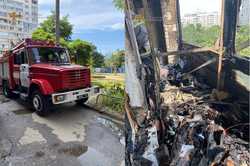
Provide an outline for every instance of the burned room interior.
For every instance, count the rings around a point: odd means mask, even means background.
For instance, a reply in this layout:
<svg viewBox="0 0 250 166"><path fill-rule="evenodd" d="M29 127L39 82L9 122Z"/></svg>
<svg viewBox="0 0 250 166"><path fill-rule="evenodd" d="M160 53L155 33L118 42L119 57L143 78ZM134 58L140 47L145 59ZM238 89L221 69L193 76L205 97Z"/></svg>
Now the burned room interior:
<svg viewBox="0 0 250 166"><path fill-rule="evenodd" d="M125 0L126 56L125 60L126 70L126 100L125 107L127 123L125 127L126 143L126 164L131 166L148 165L159 166L163 165L180 166L246 166L250 164L249 159L250 154L249 147L249 94L250 88L249 59L238 56L235 46L235 38L238 26L238 22L241 0L221 0L221 10L220 33L213 47L200 47L184 41L182 34L181 14L179 0Z"/></svg>

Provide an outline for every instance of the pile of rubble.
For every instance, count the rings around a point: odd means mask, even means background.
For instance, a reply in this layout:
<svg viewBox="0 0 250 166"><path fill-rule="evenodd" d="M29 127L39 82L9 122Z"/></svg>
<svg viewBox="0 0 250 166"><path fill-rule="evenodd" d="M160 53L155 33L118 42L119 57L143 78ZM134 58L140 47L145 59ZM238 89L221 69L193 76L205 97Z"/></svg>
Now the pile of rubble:
<svg viewBox="0 0 250 166"><path fill-rule="evenodd" d="M246 166L250 165L249 134L249 108L248 103L237 102L235 99L231 99L228 93L211 89L201 78L193 76L192 73L184 74L184 68L183 61L177 64L165 66L161 68L161 81L160 85L162 101L164 101L161 106L160 110L151 109L144 114L135 114L138 126L133 132L129 126L125 127L126 139L126 161L127 165L139 166L143 165L148 166L222 166ZM149 102L150 106L154 106L153 102ZM152 91L147 94L153 95ZM155 97L149 96L149 99ZM145 87L150 89L150 86Z"/></svg>
<svg viewBox="0 0 250 166"><path fill-rule="evenodd" d="M166 86L162 95L164 99L164 103L167 107L164 118L165 131L163 141L166 146L165 149L165 156L161 165L182 166L245 166L250 165L249 134L249 117L248 106L241 103L230 104L235 101L230 101L228 94L223 93L218 97L217 93L204 84L197 81L196 78L190 75L184 78L180 68L174 66L168 67L165 72L166 76L165 78ZM225 100L219 101L218 98Z"/></svg>

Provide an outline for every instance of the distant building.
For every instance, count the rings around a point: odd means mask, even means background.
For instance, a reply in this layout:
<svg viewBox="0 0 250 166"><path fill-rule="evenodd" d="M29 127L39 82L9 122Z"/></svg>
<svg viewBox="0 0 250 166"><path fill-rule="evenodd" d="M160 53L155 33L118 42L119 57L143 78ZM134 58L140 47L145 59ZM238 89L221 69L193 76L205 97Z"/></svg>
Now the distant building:
<svg viewBox="0 0 250 166"><path fill-rule="evenodd" d="M240 8L239 19L239 24L241 25L245 25L250 24L250 0L242 0L242 3Z"/></svg>
<svg viewBox="0 0 250 166"><path fill-rule="evenodd" d="M38 0L0 0L0 55L2 50L7 49L11 47L11 43L16 43L21 39L28 37L31 37L31 35L33 31L38 25Z"/></svg>
<svg viewBox="0 0 250 166"><path fill-rule="evenodd" d="M219 16L218 12L196 12L198 13L186 14L185 13L184 17L182 17L182 23L184 26L188 24L201 24L202 26L206 26L206 27L208 26L219 25L220 20L220 16Z"/></svg>

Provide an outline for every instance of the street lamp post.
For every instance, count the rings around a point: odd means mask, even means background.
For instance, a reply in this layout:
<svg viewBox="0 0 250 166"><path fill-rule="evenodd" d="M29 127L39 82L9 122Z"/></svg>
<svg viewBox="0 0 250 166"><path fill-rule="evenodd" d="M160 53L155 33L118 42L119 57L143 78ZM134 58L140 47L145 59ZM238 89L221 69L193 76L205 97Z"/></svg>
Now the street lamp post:
<svg viewBox="0 0 250 166"><path fill-rule="evenodd" d="M56 0L56 17L55 15L56 19L55 21L56 23L55 31L56 33L56 44L60 45L59 44L60 36L60 24L59 26L60 18L60 0Z"/></svg>

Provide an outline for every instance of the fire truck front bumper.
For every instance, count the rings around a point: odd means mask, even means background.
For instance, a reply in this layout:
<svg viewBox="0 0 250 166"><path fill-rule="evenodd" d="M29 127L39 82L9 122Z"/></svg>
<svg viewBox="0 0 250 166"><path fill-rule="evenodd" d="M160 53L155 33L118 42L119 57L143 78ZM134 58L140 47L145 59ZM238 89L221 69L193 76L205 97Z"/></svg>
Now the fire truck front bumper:
<svg viewBox="0 0 250 166"><path fill-rule="evenodd" d="M100 93L100 88L96 86L93 87L82 89L71 91L60 93L56 93L52 94L52 103L56 105L59 104L67 103L79 100L88 98L96 94Z"/></svg>

